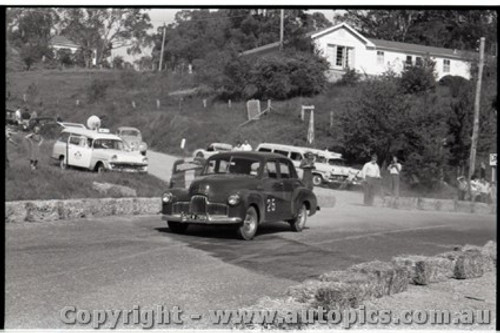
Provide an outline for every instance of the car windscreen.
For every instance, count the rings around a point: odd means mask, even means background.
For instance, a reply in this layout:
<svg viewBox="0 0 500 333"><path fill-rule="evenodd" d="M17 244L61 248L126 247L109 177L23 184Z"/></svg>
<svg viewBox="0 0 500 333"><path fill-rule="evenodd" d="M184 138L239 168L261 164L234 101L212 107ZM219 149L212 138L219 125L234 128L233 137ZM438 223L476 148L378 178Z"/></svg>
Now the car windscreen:
<svg viewBox="0 0 500 333"><path fill-rule="evenodd" d="M202 175L223 174L235 174L253 176L257 176L260 168L260 162L259 160L246 157L227 156L225 157L221 157L215 158L208 160Z"/></svg>
<svg viewBox="0 0 500 333"><path fill-rule="evenodd" d="M126 147L123 141L118 140L114 139L95 139L94 142L94 149L108 149L121 150L125 150Z"/></svg>
<svg viewBox="0 0 500 333"><path fill-rule="evenodd" d="M121 132L120 130L120 135L123 136L138 136L140 135L139 131L135 130L122 130Z"/></svg>

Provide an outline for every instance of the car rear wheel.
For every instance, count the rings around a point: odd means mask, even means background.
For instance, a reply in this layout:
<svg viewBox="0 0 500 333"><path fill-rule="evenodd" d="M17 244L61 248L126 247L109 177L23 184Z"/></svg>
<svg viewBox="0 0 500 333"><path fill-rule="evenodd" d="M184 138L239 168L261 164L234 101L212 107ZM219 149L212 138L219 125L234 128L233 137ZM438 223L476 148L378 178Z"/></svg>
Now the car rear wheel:
<svg viewBox="0 0 500 333"><path fill-rule="evenodd" d="M202 152L198 152L195 157L204 158L204 156Z"/></svg>
<svg viewBox="0 0 500 333"><path fill-rule="evenodd" d="M307 214L308 214L306 205L302 204L299 209L295 218L289 221L291 226L292 230L296 232L299 232L303 230L306 224L307 218Z"/></svg>
<svg viewBox="0 0 500 333"><path fill-rule="evenodd" d="M62 170L66 170L68 167L67 163L66 165L65 157L63 156L62 155L59 159L59 165Z"/></svg>
<svg viewBox="0 0 500 333"><path fill-rule="evenodd" d="M245 240L250 240L255 236L258 226L258 216L257 212L254 207L249 207L246 212L245 218L242 224L238 229L238 233L241 238Z"/></svg>
<svg viewBox="0 0 500 333"><path fill-rule="evenodd" d="M188 224L184 223L168 221L168 225L170 230L175 233L183 233L187 230L188 226Z"/></svg>
<svg viewBox="0 0 500 333"><path fill-rule="evenodd" d="M323 179L322 176L315 174L314 176L313 174L313 179L312 179L314 186L319 186L323 183Z"/></svg>

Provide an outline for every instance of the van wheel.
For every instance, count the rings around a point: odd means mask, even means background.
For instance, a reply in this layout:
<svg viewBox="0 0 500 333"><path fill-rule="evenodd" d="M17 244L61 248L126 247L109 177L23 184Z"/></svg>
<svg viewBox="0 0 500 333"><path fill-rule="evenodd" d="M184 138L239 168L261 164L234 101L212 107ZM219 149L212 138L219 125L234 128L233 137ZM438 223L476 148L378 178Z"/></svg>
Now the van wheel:
<svg viewBox="0 0 500 333"><path fill-rule="evenodd" d="M319 186L323 183L323 179L321 175L319 175L315 174L314 176L313 174L313 178L312 181L315 186Z"/></svg>
<svg viewBox="0 0 500 333"><path fill-rule="evenodd" d="M67 163L66 165L65 157L63 156L62 155L59 159L59 165L62 170L66 170L68 167Z"/></svg>
<svg viewBox="0 0 500 333"><path fill-rule="evenodd" d="M178 222L168 221L167 223L170 230L175 233L184 233L188 227L188 224L186 223L182 223Z"/></svg>

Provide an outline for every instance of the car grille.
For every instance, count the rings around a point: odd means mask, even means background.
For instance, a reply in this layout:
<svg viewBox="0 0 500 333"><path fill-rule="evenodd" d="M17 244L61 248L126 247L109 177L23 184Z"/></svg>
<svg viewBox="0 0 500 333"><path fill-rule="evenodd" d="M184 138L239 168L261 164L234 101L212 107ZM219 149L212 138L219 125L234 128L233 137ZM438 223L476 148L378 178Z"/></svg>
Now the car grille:
<svg viewBox="0 0 500 333"><path fill-rule="evenodd" d="M209 203L206 196L196 195L192 197L190 202L177 202L172 205L172 214L180 214L182 213L187 214L198 214L221 215L228 215L228 209L227 205L223 204L215 203Z"/></svg>

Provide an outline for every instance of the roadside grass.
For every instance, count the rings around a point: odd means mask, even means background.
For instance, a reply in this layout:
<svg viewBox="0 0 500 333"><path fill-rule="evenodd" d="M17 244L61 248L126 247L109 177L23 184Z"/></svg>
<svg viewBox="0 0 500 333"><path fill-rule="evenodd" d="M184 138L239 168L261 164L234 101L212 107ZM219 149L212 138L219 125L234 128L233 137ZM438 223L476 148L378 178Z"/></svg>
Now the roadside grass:
<svg viewBox="0 0 500 333"><path fill-rule="evenodd" d="M20 144L16 147L9 144L7 149L11 167L6 168L5 185L5 201L26 200L73 199L86 198L117 197L117 194L106 195L98 192L91 187L93 182L104 182L131 187L136 190L138 197L159 197L167 187L166 183L151 175L145 174L117 173L112 172L101 174L79 169L61 170L55 160L50 158L53 142L45 141L42 146L38 170L30 171L28 149L20 134L13 139Z"/></svg>

